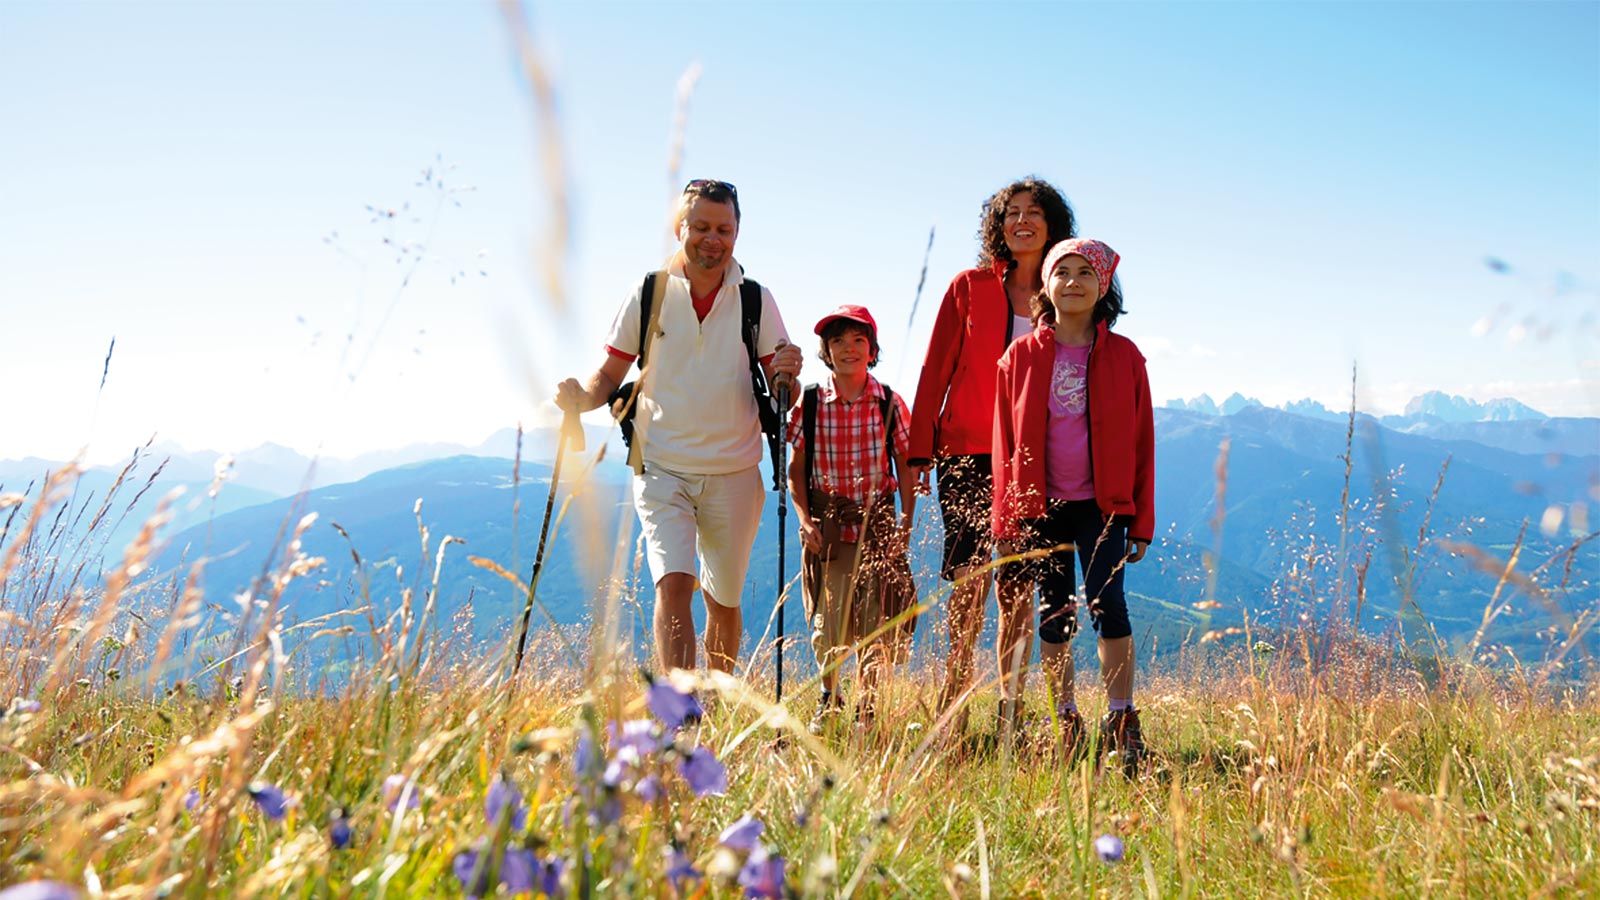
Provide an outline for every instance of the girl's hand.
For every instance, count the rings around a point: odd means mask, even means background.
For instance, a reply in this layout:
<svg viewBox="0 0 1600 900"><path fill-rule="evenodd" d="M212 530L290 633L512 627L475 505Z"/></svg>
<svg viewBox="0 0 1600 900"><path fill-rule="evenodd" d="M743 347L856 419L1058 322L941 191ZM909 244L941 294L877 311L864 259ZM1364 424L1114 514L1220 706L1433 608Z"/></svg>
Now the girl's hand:
<svg viewBox="0 0 1600 900"><path fill-rule="evenodd" d="M1126 562L1131 564L1140 561L1145 555L1150 542L1134 539L1129 539L1127 543L1127 549Z"/></svg>

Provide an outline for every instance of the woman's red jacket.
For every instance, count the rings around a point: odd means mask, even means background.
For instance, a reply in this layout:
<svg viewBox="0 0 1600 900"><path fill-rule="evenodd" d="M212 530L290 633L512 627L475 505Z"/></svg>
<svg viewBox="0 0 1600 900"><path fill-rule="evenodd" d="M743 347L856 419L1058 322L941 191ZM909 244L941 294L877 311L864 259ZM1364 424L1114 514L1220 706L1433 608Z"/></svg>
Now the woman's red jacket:
<svg viewBox="0 0 1600 900"><path fill-rule="evenodd" d="M965 270L954 277L941 302L923 364L912 409L908 463L924 466L940 456L959 454L989 454L991 449L996 364L1007 345L1011 314L1004 283L1008 262L1000 259L988 267Z"/></svg>

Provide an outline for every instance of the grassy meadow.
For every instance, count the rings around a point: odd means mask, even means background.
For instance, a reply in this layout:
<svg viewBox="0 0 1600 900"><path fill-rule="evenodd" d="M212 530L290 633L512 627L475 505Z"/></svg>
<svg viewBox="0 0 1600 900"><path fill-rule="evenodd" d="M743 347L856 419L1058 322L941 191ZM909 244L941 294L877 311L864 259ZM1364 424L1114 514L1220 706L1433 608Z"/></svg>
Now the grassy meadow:
<svg viewBox="0 0 1600 900"><path fill-rule="evenodd" d="M1330 617L1298 633L1201 635L1142 674L1137 694L1152 755L1138 776L1057 755L1037 675L1028 698L1036 720L1011 742L997 738L993 684L974 690L964 735L934 711L943 641L896 673L871 727L842 723L819 739L806 732L817 691L791 668L785 705L772 704L770 644L754 648L751 680L703 673L651 679L609 633L535 632L522 671L512 675L514 634L496 646L472 646L461 624L430 619L431 596L401 593L389 615L373 615L375 597L353 596L350 615L286 628L278 599L290 581L313 576L323 561L301 554L298 537L311 518L291 523L250 599L205 597L200 566L186 578L143 578L162 521L159 514L102 578L60 523L86 520L91 538L115 513L114 494L75 506L67 471L29 497L5 495L0 591L0 899L53 897L892 897L1591 896L1600 890L1600 690L1590 681L1560 680L1561 665L1524 663L1487 668L1356 633ZM295 671L298 652L359 631L377 648L337 690ZM1104 703L1092 666L1080 669L1080 697L1092 722ZM1590 611L1572 624L1568 651L1593 623ZM927 624L941 636L942 597L933 597ZM681 722L691 696L705 707L698 721Z"/></svg>

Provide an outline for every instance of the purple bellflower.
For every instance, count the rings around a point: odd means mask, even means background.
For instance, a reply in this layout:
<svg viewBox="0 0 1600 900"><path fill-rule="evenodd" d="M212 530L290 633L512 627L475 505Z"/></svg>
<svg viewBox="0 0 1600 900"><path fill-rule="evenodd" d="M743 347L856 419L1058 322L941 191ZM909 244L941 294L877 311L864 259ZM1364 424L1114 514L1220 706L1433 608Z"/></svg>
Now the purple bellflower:
<svg viewBox="0 0 1600 900"><path fill-rule="evenodd" d="M1114 835L1108 833L1102 835L1095 839L1094 844L1095 851L1102 862L1109 864L1120 862L1124 859L1125 850L1123 841Z"/></svg>
<svg viewBox="0 0 1600 900"><path fill-rule="evenodd" d="M675 887L681 891L689 881L699 880L703 875L694 868L692 860L680 845L666 848L667 864L666 877L672 882Z"/></svg>
<svg viewBox="0 0 1600 900"><path fill-rule="evenodd" d="M764 823L747 813L722 832L719 838L719 843L734 850L753 851L759 844L759 839L764 831Z"/></svg>
<svg viewBox="0 0 1600 900"><path fill-rule="evenodd" d="M784 861L782 857L771 853L764 847L758 844L748 858L738 877L738 883L745 888L745 896L752 898L771 898L771 900L782 900L784 887Z"/></svg>
<svg viewBox="0 0 1600 900"><path fill-rule="evenodd" d="M386 809L391 813L395 812L404 797L406 809L417 809L420 803L419 791L414 781L398 773L387 776L382 785L382 794Z"/></svg>
<svg viewBox="0 0 1600 900"><path fill-rule="evenodd" d="M680 765L680 770L696 797L711 795L720 796L725 794L728 786L726 769L715 757L711 750L703 746L698 746Z"/></svg>
<svg viewBox="0 0 1600 900"><path fill-rule="evenodd" d="M289 800L283 792L275 786L265 782L252 782L248 787L248 793L257 806L268 819L279 822L285 818L289 804Z"/></svg>
<svg viewBox="0 0 1600 900"><path fill-rule="evenodd" d="M342 811L337 811L330 819L329 837L331 845L336 849L346 849L351 842L353 834L349 821L342 815Z"/></svg>
<svg viewBox="0 0 1600 900"><path fill-rule="evenodd" d="M634 792L647 803L653 803L664 795L663 785L656 775L650 774L638 780L634 786Z"/></svg>
<svg viewBox="0 0 1600 900"><path fill-rule="evenodd" d="M485 811L487 820L493 825L499 824L502 814L506 816L513 832L522 832L526 826L527 812L521 795L515 786L501 777L496 777L489 787L486 794Z"/></svg>
<svg viewBox="0 0 1600 900"><path fill-rule="evenodd" d="M698 722L704 716L704 710L693 694L681 691L663 679L653 679L646 692L646 703L652 714L662 721L669 729L676 730L684 725Z"/></svg>
<svg viewBox="0 0 1600 900"><path fill-rule="evenodd" d="M0 891L0 900L77 900L81 895L76 889L64 883L53 881L32 881L15 885Z"/></svg>

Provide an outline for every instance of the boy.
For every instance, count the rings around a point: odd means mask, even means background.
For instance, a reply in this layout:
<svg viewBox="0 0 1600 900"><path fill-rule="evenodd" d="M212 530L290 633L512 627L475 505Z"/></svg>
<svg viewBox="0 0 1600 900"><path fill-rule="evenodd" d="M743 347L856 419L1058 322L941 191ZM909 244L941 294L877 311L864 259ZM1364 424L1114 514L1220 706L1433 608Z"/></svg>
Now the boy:
<svg viewBox="0 0 1600 900"><path fill-rule="evenodd" d="M823 383L807 387L801 402L791 409L786 438L795 446L787 472L802 541L802 592L824 690L810 731L819 735L844 706L837 673L849 650L915 605L915 590L908 562L908 539L915 503L915 480L906 467L910 415L904 401L868 373L880 356L875 321L866 307L844 304L820 319L814 330L821 340L820 357L832 373ZM875 710L876 690L885 668L903 659L914 624L907 619L861 648L859 722L869 723ZM895 493L900 499L899 521L895 514Z"/></svg>

